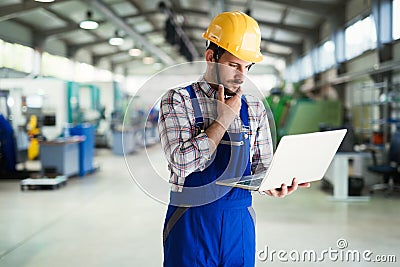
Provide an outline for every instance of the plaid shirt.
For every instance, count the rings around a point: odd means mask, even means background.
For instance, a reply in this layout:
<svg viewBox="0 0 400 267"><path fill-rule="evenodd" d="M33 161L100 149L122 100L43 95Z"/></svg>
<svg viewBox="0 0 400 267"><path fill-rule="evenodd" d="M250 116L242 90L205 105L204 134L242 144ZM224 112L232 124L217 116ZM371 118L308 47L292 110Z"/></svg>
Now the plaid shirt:
<svg viewBox="0 0 400 267"><path fill-rule="evenodd" d="M177 192L181 192L186 177L194 171L203 171L207 166L207 162L211 159L209 141L206 132L196 133L194 111L189 94L184 87L169 90L162 98L160 109L159 124L158 124L162 147L168 161L168 167L170 171L170 181L172 184L171 190ZM262 102L256 97L249 95L245 95L245 99L248 104L250 129L248 131L251 147L250 152L251 166L251 170L253 174L265 171L269 166L272 159L273 151L273 145L266 111ZM217 91L208 85L203 78L197 83L193 84L204 120L205 129L214 121L217 116ZM238 115L228 128L228 132L237 133L241 131L242 127L242 123Z"/></svg>

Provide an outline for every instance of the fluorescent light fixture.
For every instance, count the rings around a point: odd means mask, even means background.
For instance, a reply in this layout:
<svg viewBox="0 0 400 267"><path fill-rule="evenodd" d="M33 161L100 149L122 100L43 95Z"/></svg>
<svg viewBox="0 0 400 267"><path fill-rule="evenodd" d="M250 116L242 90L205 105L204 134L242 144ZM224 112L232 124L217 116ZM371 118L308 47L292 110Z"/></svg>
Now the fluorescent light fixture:
<svg viewBox="0 0 400 267"><path fill-rule="evenodd" d="M154 62L154 58L152 57L144 57L142 60L143 63L147 65L150 64L152 64Z"/></svg>
<svg viewBox="0 0 400 267"><path fill-rule="evenodd" d="M79 23L80 28L88 30L93 30L98 28L99 24L95 21L92 18L92 13L93 12L89 11L87 13L87 19Z"/></svg>
<svg viewBox="0 0 400 267"><path fill-rule="evenodd" d="M129 50L129 55L133 57L139 56L141 54L141 50L137 48L133 48Z"/></svg>
<svg viewBox="0 0 400 267"><path fill-rule="evenodd" d="M124 43L124 39L122 37L116 36L109 39L109 44L115 46L119 46L123 44Z"/></svg>
<svg viewBox="0 0 400 267"><path fill-rule="evenodd" d="M37 2L41 2L48 3L56 1L54 0L34 0Z"/></svg>
<svg viewBox="0 0 400 267"><path fill-rule="evenodd" d="M110 38L109 40L109 44L115 46L119 46L123 44L124 43L124 39L119 35L118 30L115 31L115 36Z"/></svg>
<svg viewBox="0 0 400 267"><path fill-rule="evenodd" d="M86 20L84 21L82 21L79 26L80 26L80 28L88 30L93 30L98 28L98 23L94 21Z"/></svg>

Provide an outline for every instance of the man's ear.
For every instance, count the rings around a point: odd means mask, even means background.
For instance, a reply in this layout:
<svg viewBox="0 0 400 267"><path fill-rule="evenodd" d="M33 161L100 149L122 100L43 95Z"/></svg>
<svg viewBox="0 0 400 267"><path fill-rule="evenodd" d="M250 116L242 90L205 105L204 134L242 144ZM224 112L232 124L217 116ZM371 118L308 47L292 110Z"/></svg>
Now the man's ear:
<svg viewBox="0 0 400 267"><path fill-rule="evenodd" d="M211 49L207 49L205 52L205 58L207 62L212 62L216 61L214 59L214 51Z"/></svg>

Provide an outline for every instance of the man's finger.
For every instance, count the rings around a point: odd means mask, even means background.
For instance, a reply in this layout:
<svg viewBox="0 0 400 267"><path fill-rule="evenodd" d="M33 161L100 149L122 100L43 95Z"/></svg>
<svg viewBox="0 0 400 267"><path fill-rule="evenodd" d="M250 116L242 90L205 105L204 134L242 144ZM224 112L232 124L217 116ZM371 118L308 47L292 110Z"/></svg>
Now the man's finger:
<svg viewBox="0 0 400 267"><path fill-rule="evenodd" d="M308 187L306 188L310 187L311 184L308 182L304 183L301 183L297 186L302 187Z"/></svg>
<svg viewBox="0 0 400 267"><path fill-rule="evenodd" d="M289 189L288 187L289 190L287 191L290 193L296 190L297 190L298 186L298 180L295 178L294 177L292 181L292 185Z"/></svg>
<svg viewBox="0 0 400 267"><path fill-rule="evenodd" d="M279 192L279 197L283 197L287 195L288 191L288 186L287 188L286 184L282 184L280 194Z"/></svg>
<svg viewBox="0 0 400 267"><path fill-rule="evenodd" d="M297 190L298 185L297 184L293 186L292 186L287 189L287 195L291 194L292 193Z"/></svg>

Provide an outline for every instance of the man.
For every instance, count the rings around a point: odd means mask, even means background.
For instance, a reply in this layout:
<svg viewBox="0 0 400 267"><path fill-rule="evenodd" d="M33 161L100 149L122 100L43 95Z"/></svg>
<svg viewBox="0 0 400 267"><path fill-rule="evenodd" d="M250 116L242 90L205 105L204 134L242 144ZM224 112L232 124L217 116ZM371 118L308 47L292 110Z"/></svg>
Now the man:
<svg viewBox="0 0 400 267"><path fill-rule="evenodd" d="M253 64L262 60L260 49L261 36L257 21L240 11L221 13L214 18L203 36L209 43L204 56L208 66L204 75L199 81L184 88L171 89L162 97L160 109L159 129L162 146L166 156L171 174L170 181L172 185L171 196L164 226L164 266L255 266L255 239L254 212L252 208L252 196L248 190L214 185L217 179L239 177L266 171L271 162L273 150L270 129L265 109L261 101L250 95L242 96L241 86L248 71ZM298 185L295 179L290 187L283 184L281 188L264 192L270 196L281 197L290 194L297 189Z"/></svg>

